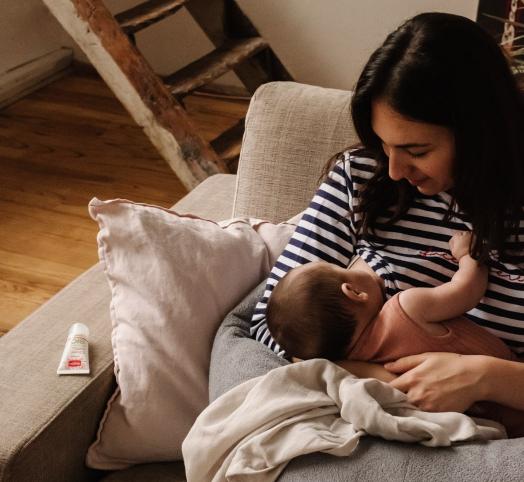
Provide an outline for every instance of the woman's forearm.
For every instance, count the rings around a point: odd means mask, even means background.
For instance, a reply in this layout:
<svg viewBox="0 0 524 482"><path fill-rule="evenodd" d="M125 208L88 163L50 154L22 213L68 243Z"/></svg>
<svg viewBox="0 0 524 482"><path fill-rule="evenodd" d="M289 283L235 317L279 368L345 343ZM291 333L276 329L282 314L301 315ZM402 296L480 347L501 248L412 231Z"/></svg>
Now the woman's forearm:
<svg viewBox="0 0 524 482"><path fill-rule="evenodd" d="M484 357L483 364L483 375L480 382L481 388L482 399L491 401L520 410L524 410L524 363L516 361L512 361L491 357Z"/></svg>

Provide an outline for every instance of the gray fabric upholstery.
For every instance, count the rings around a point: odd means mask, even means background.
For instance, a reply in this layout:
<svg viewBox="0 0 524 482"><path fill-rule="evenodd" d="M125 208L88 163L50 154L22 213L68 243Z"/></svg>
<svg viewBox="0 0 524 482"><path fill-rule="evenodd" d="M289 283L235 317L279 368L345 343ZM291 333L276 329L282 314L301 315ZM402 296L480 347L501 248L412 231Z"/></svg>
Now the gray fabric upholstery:
<svg viewBox="0 0 524 482"><path fill-rule="evenodd" d="M261 295L265 284L265 280L256 288L234 309L229 313L222 323L216 334L212 350L210 366L209 397L211 402L227 391L246 380L263 375L270 370L288 364L286 360L277 356L261 343L249 337L250 316L258 299Z"/></svg>
<svg viewBox="0 0 524 482"><path fill-rule="evenodd" d="M289 82L272 82L259 87L252 100L246 118L246 125L239 162L234 210L234 216L252 216L278 222L288 219L306 207L316 189L323 166L335 154L358 141L350 117L350 92Z"/></svg>
<svg viewBox="0 0 524 482"><path fill-rule="evenodd" d="M279 478L279 482L327 481L333 482L346 481L373 482L385 480L389 482L422 481L442 482L517 481L523 480L524 466L524 438L457 445L449 448L428 448L420 445L386 441L370 436L365 436L352 456L343 458L317 453L300 457L292 461ZM270 370L288 363L260 343L249 338L249 321L256 303L262 294L266 283L262 283L228 315L217 332L212 352L210 374L210 401L214 400L222 394L246 380L266 373Z"/></svg>

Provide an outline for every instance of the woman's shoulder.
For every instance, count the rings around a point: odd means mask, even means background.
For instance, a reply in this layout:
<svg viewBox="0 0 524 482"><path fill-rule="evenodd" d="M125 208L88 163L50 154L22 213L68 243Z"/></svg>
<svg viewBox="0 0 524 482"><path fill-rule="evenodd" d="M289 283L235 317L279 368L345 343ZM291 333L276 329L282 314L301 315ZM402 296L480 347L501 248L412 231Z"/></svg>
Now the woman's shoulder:
<svg viewBox="0 0 524 482"><path fill-rule="evenodd" d="M361 148L347 148L332 157L324 168L321 178L328 184L334 185L340 189L344 185L352 191L359 191L373 175L376 169L376 161L370 152Z"/></svg>
<svg viewBox="0 0 524 482"><path fill-rule="evenodd" d="M376 162L374 158L374 153L364 147L360 146L353 146L343 151L345 156L360 159L367 159Z"/></svg>
<svg viewBox="0 0 524 482"><path fill-rule="evenodd" d="M372 152L364 148L358 148L350 147L340 152L334 156L337 164L344 164L348 169L353 165L358 166L362 165L365 166L369 166L375 168L377 163Z"/></svg>
<svg viewBox="0 0 524 482"><path fill-rule="evenodd" d="M377 163L373 155L370 151L363 148L348 148L340 153L338 156L337 165L343 169L354 182L365 181L372 177L372 176L375 171Z"/></svg>

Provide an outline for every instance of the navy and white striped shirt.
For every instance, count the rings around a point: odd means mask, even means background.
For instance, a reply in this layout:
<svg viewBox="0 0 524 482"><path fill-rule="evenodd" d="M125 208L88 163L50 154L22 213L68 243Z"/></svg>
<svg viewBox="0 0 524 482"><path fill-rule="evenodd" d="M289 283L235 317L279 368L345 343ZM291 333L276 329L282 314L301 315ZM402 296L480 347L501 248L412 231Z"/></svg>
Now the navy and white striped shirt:
<svg viewBox="0 0 524 482"><path fill-rule="evenodd" d="M358 213L350 216L359 202L359 194L366 182L372 177L376 164L373 159L355 156L348 150L340 157L326 180L319 188L286 247L278 259L269 276L263 296L256 306L252 320L251 335L282 356L284 353L270 335L265 320L265 313L268 299L279 280L292 268L313 261L323 260L347 268L352 257L357 253L384 280L388 299L398 292L413 287L433 287L449 281L457 269L457 263L451 255L448 242L455 230L472 230L471 224L466 221L459 211L455 210L449 220L443 221L451 202L451 196L446 193L429 196L418 193L406 214L392 225L386 226L383 219L378 219L376 232L377 238L373 245L358 237L356 226L362 218ZM489 262L489 282L487 290L477 307L467 313L467 317L487 329L507 343L510 348L518 354L524 354L524 254L520 264L502 263L492 256ZM524 219L520 224L518 243L524 243Z"/></svg>

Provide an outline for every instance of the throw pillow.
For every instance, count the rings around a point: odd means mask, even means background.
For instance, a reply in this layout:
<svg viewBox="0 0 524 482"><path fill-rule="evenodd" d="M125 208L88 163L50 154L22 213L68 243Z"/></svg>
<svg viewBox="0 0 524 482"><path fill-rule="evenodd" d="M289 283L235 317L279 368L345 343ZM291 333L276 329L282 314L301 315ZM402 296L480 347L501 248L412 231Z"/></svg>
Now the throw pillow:
<svg viewBox="0 0 524 482"><path fill-rule="evenodd" d="M122 200L100 201L95 198L90 202L89 212L100 228L98 239L99 252L111 290L112 341L118 387L109 401L95 440L87 452L86 462L89 467L110 470L126 468L133 464L181 459L181 444L197 416L208 405L208 376L210 353L215 333L222 319L254 286L267 276L277 253L283 249L294 229L292 224L275 225L259 220L234 219L220 224L190 215L180 215L168 209Z"/></svg>

